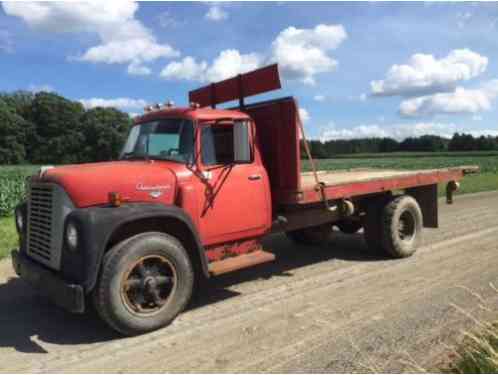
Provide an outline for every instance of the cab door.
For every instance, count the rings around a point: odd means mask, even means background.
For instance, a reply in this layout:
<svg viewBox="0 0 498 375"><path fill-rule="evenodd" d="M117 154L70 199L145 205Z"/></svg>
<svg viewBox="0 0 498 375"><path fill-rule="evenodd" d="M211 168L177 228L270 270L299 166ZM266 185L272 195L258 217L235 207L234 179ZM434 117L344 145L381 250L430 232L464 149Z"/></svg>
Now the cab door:
<svg viewBox="0 0 498 375"><path fill-rule="evenodd" d="M251 123L246 121L224 121L201 126L200 135L200 168L204 177L202 192L200 199L199 217L201 236L205 245L227 242L260 235L269 229L271 222L271 210L269 184L267 173L260 161L255 156Z"/></svg>

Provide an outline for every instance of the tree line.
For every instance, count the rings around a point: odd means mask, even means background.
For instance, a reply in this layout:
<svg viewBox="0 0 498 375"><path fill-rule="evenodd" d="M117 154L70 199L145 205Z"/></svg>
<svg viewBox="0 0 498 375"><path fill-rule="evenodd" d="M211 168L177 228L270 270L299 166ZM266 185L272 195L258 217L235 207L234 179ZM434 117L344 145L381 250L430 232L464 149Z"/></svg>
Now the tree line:
<svg viewBox="0 0 498 375"><path fill-rule="evenodd" d="M109 160L117 158L132 122L128 114L113 108L101 108L85 109L81 103L69 100L57 94L45 92L34 93L23 91L19 91L12 93L0 93L0 164L18 164L22 163L43 164L61 164Z"/></svg>
<svg viewBox="0 0 498 375"><path fill-rule="evenodd" d="M309 141L310 149L312 156L316 158L330 158L336 155L362 153L380 153L403 152L433 152L456 151L498 151L498 137L488 136L483 136L475 137L471 134L455 133L451 139L432 135L425 135L418 137L410 137L401 141L391 138L368 138L345 140L331 140L323 142L316 140ZM306 156L302 146L302 150L301 154L303 158Z"/></svg>
<svg viewBox="0 0 498 375"><path fill-rule="evenodd" d="M99 161L116 159L125 140L132 121L128 114L113 108L98 108L85 109L80 102L70 100L54 93L43 92L35 93L19 91L0 94L0 164L62 164ZM498 137L485 136L475 137L469 134L455 133L451 139L430 135L406 138L402 142L391 138L370 138L346 140L310 141L311 154L316 158L328 158L341 154L368 153L385 153L405 151L424 151L428 152L455 151L498 150ZM302 149L302 157L307 156Z"/></svg>

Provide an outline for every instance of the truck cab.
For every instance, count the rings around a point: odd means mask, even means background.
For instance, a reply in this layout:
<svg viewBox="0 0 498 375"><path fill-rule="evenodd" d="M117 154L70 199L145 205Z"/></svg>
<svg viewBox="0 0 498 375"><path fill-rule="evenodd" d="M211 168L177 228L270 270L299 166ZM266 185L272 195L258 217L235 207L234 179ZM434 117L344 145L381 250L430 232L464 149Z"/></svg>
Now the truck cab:
<svg viewBox="0 0 498 375"><path fill-rule="evenodd" d="M278 68L274 65L192 91L189 95L190 106L177 107L170 103L145 108L143 115L136 118L118 161L43 168L27 182L26 201L20 203L15 212L20 247L12 252L12 261L16 273L67 310L81 314L92 303L103 320L116 330L126 335L135 335L168 325L186 306L195 287L210 277L275 260L275 255L263 249L262 240L266 234L283 231L294 242L318 245L323 244L332 233L334 225L347 234L363 229L368 248L397 257L411 256L420 244L422 227L437 227L437 183L447 182L448 201L464 174L476 170L472 167L426 171L350 171L337 173L316 171L310 157L313 173L301 173L301 142L304 132L295 98L290 97L248 104L243 101L246 97L280 88ZM239 98L239 106L231 109L217 109L216 105Z"/></svg>

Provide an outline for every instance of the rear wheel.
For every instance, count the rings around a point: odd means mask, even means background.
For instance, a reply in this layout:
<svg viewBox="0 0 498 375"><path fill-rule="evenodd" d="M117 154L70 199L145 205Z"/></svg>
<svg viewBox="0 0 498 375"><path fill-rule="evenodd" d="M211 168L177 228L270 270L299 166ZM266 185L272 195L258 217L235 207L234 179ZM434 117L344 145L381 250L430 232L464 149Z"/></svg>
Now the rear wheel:
<svg viewBox="0 0 498 375"><path fill-rule="evenodd" d="M103 262L100 280L94 291L94 302L99 315L114 329L126 335L134 335L154 330L170 323L185 307L189 300L192 293L194 278L194 274L192 266L186 251L177 239L164 233L151 232L138 235L128 240L123 244L118 244L107 253Z"/></svg>
<svg viewBox="0 0 498 375"><path fill-rule="evenodd" d="M383 248L392 256L398 258L402 258L410 256L416 251L420 244L422 239L423 218L421 210L416 200L412 196L403 195L395 198L386 205L383 210L382 225L383 229L382 242Z"/></svg>
<svg viewBox="0 0 498 375"><path fill-rule="evenodd" d="M320 225L286 232L287 237L296 243L300 244L311 245L318 245L327 242L331 238L333 231L333 227L330 223Z"/></svg>

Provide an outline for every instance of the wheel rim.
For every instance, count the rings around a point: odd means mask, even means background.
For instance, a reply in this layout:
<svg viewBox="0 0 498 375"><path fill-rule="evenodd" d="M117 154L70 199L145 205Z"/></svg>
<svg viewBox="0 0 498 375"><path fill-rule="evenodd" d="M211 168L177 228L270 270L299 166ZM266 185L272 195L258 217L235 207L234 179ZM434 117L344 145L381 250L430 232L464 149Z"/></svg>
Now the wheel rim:
<svg viewBox="0 0 498 375"><path fill-rule="evenodd" d="M398 228L398 232L399 238L403 241L409 242L413 240L416 230L415 219L410 211L404 211L401 215L399 219Z"/></svg>
<svg viewBox="0 0 498 375"><path fill-rule="evenodd" d="M130 266L124 275L121 284L121 296L125 305L130 312L136 315L144 316L148 316L156 314L162 310L168 303L173 295L177 285L177 276L175 268L169 260L162 256L156 255L141 258Z"/></svg>

